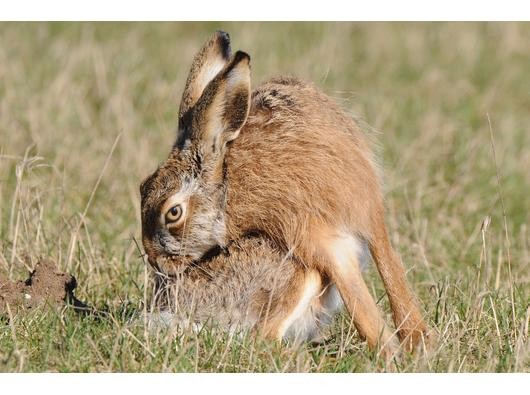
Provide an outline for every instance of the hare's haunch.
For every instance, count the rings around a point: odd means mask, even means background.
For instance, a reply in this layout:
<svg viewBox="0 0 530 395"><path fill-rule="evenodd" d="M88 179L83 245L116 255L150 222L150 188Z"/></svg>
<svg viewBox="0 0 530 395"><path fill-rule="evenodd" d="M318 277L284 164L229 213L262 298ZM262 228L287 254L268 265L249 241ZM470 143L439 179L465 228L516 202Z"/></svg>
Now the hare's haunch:
<svg viewBox="0 0 530 395"><path fill-rule="evenodd" d="M182 262L180 257L159 257L157 265L162 282L158 288L156 297L162 316L171 311L170 322L186 327L199 328L206 324L230 330L252 330L268 337L298 341L317 341L324 337L326 327L341 306L342 302L334 286L323 280L317 271L304 268L299 262L283 253L270 242L260 237L246 237L228 245L222 252L209 259L198 262Z"/></svg>

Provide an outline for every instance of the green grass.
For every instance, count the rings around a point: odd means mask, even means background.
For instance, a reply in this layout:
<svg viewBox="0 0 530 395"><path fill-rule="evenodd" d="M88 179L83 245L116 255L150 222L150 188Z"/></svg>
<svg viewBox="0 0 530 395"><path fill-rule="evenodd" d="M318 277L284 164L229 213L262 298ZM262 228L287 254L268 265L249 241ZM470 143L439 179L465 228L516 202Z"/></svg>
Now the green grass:
<svg viewBox="0 0 530 395"><path fill-rule="evenodd" d="M530 284L530 174L530 54L530 24L486 23L236 23L1 23L0 28L0 271L21 279L41 255L50 257L79 280L78 297L107 312L102 318L82 317L69 310L43 310L0 322L0 371L308 371L315 372L380 371L381 363L351 329L346 315L336 319L332 338L323 346L270 343L253 337L211 333L146 333L141 322L131 323L131 313L142 309L146 296L145 267L135 242L140 236L138 183L167 156L174 137L179 100L191 58L210 32L219 28L230 31L234 46L251 53L254 84L284 72L314 81L351 113L367 122L383 169L391 237L408 270L408 278L417 293L429 323L441 333L438 347L427 357L405 359L398 369L409 372L506 372L530 370L528 339ZM366 278L386 314L390 312L380 280L372 268ZM481 224L489 215L492 224L482 233Z"/></svg>

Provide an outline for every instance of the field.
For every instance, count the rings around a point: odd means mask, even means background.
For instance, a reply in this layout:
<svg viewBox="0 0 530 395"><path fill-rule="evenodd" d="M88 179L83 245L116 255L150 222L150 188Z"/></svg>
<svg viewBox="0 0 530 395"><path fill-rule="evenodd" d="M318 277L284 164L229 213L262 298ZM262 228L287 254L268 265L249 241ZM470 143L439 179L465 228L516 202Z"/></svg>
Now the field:
<svg viewBox="0 0 530 395"><path fill-rule="evenodd" d="M80 316L70 309L44 309L0 321L0 371L81 371L368 372L384 370L381 362L354 333L346 313L336 319L332 338L324 345L291 345L204 331L198 334L148 333L141 322L130 319L146 305L150 286L140 246L139 183L166 158L174 139L179 100L192 57L209 33L220 28L231 33L233 46L251 54L254 85L278 74L289 74L313 81L363 122L382 165L391 238L407 269L408 279L417 293L429 324L439 331L439 345L427 356L404 358L398 369L405 372L529 372L530 366L528 331L530 312L530 52L530 24L504 23L173 23L1 23L0 28L0 271L14 279L23 278L40 257L49 257L78 278L77 296L107 313L98 318ZM375 268L365 274L390 323L390 310Z"/></svg>

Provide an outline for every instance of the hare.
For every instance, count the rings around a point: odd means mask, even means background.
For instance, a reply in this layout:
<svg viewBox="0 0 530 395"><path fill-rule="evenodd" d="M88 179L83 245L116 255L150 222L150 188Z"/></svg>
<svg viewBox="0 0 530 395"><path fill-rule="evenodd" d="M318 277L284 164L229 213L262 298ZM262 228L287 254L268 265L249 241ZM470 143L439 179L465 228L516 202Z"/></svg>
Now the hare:
<svg viewBox="0 0 530 395"><path fill-rule="evenodd" d="M363 279L359 263L366 250L374 260L388 295L398 336L406 349L413 350L427 335L427 328L414 296L407 283L403 267L389 240L385 223L384 203L373 155L358 125L327 96L312 85L293 78L281 77L265 83L250 93L250 56L242 51L231 54L229 35L223 32L216 32L195 56L180 105L177 138L167 160L141 184L142 241L150 263L171 271L171 265L179 265L179 257L198 260L216 248L252 234L264 235L283 251L292 254L309 271L315 271L336 286L359 333L372 348L379 347L386 357L392 355L400 348L396 338L386 324Z"/></svg>
<svg viewBox="0 0 530 395"><path fill-rule="evenodd" d="M316 270L304 268L294 257L287 256L269 241L261 237L243 237L231 243L218 254L207 259L182 263L168 274L160 271L155 306L161 310L160 315L152 315L151 324L174 324L180 327L195 329L208 325L214 328L228 329L233 331L246 330L257 333L267 338L288 340L297 343L304 341L319 341L324 339L326 328L342 305L342 301L335 287L328 281L324 281Z"/></svg>

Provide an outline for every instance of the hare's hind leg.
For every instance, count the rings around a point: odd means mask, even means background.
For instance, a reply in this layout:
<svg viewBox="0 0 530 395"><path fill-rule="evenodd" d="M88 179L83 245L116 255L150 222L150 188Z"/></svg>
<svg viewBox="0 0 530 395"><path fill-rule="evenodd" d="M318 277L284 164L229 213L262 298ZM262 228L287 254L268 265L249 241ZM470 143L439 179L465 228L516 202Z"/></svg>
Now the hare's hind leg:
<svg viewBox="0 0 530 395"><path fill-rule="evenodd" d="M267 337L279 340L290 340L295 342L312 340L317 334L317 324L314 317L313 306L322 292L322 279L319 272L313 269L304 269L299 271L291 280L289 288L282 291L280 295L269 302L269 309L261 324L262 328L262 333Z"/></svg>
<svg viewBox="0 0 530 395"><path fill-rule="evenodd" d="M336 285L343 299L355 325L361 336L366 339L370 348L380 347L383 354L387 360L392 358L397 350L397 341L385 323L381 313L367 287L361 273L360 258L362 251L361 244L357 237L350 234L340 232L331 237L325 237L321 245L324 249L327 261L324 268L329 274L332 280Z"/></svg>
<svg viewBox="0 0 530 395"><path fill-rule="evenodd" d="M427 328L423 320L422 315L416 301L407 283L404 269L392 247L389 240L383 216L378 213L374 226L372 238L369 241L370 250L386 289L393 314L393 318L400 338L405 348L411 351L419 344L423 336L426 336Z"/></svg>

